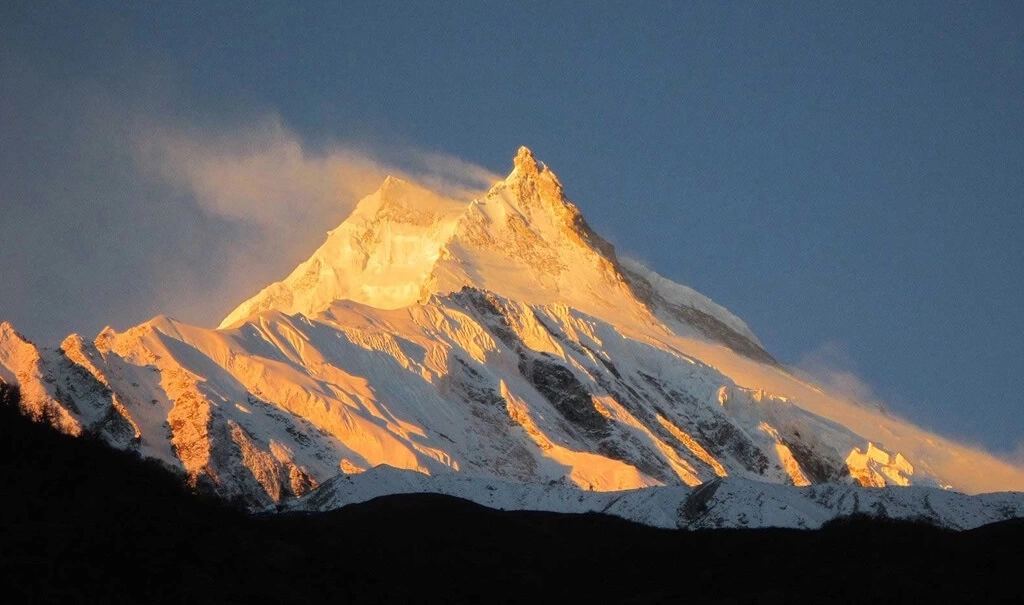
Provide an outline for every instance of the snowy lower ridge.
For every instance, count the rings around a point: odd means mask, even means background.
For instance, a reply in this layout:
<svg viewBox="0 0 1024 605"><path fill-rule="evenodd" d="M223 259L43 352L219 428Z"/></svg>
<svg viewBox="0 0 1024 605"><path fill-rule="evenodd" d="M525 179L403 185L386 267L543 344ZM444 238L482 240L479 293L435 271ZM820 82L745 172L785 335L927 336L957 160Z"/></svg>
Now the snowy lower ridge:
<svg viewBox="0 0 1024 605"><path fill-rule="evenodd" d="M289 512L323 512L389 495L428 493L458 497L493 509L572 513L602 513L650 526L669 529L768 528L817 529L829 521L850 515L865 515L881 519L921 521L952 530L968 530L991 523L1024 516L1024 493L1008 492L970 496L951 491L925 487L867 488L849 484L821 484L803 487L788 486L735 478L717 479L696 487L668 486L609 492L584 491L562 484L517 484L450 473L433 476L381 465L362 474L337 476L309 494L274 509Z"/></svg>

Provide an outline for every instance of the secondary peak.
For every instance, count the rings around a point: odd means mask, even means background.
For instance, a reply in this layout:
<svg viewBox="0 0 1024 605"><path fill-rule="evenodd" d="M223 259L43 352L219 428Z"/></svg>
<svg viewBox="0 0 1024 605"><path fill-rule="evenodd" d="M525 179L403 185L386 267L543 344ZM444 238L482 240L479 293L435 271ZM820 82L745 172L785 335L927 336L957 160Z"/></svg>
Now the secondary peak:
<svg viewBox="0 0 1024 605"><path fill-rule="evenodd" d="M409 184L407 181L389 174L386 177L380 187L380 191L385 193L389 191L399 190L407 188Z"/></svg>

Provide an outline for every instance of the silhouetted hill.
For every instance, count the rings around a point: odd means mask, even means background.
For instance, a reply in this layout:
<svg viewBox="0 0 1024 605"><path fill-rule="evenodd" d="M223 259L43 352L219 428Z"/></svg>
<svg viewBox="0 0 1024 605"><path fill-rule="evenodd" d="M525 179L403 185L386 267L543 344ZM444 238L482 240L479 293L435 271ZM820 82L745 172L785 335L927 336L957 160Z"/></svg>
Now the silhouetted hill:
<svg viewBox="0 0 1024 605"><path fill-rule="evenodd" d="M2 387L0 411L0 477L5 505L0 520L0 598L5 603L270 603L569 602L589 599L596 603L684 602L689 603L865 603L1002 602L1023 598L1019 578L1024 522L1005 522L958 534L919 524L847 519L816 532L785 530L723 530L685 533L652 529L607 516L493 511L462 500L436 495L391 496L324 514L249 517L213 500L193 495L176 476L157 465L89 440L66 437L20 416L12 405L18 393Z"/></svg>

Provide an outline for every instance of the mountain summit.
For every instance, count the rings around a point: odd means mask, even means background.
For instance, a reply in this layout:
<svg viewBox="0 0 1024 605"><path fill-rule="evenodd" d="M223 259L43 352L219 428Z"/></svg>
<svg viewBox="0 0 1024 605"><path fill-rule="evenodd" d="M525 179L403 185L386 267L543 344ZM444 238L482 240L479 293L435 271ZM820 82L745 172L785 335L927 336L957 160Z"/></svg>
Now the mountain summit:
<svg viewBox="0 0 1024 605"><path fill-rule="evenodd" d="M514 168L522 173L531 174L537 174L539 170L539 166L531 150L525 146L521 146L518 150L516 157L514 159Z"/></svg>
<svg viewBox="0 0 1024 605"><path fill-rule="evenodd" d="M451 199L393 176L362 200L307 261L236 308L215 331L159 317L121 333L107 328L91 343L73 334L57 348L37 347L5 324L0 325L0 381L20 387L22 410L71 434L96 434L113 445L162 461L194 482L255 509L303 497L303 509L356 499L350 490L411 489L433 475L444 484L547 486L539 491L507 488L505 506L534 506L584 490L605 491L668 485L676 496L639 496L628 502L676 502L691 487L756 494L751 485L841 484L846 491L807 492L823 506L858 486L921 485L976 492L1024 488L1024 472L981 451L961 446L882 413L831 395L777 363L743 321L706 297L617 255L613 247L591 229L553 172L520 147L509 176L472 201ZM800 498L771 496L783 507L807 508Z"/></svg>
<svg viewBox="0 0 1024 605"><path fill-rule="evenodd" d="M669 282L635 264L619 263L613 247L590 228L579 211L564 195L560 180L545 165L542 169L527 146L519 148L512 172L480 198L466 203L447 198L389 175L378 191L361 200L350 217L334 230L311 258L297 267L285 280L271 285L232 311L219 326L225 329L267 309L315 316L339 300L350 300L381 309L394 309L428 301L430 297L475 288L530 304L562 303L616 324L632 323L642 331L659 322L655 315L679 316L678 328L695 330L766 361L770 358L744 322L696 292Z"/></svg>
<svg viewBox="0 0 1024 605"><path fill-rule="evenodd" d="M275 283L238 307L220 325L225 328L260 311L272 309L315 316L336 300L346 299L389 310L425 301L432 295L452 293L466 287L480 288L528 302L595 303L597 299L613 313L621 313L621 307L610 306L606 289L629 290L614 262L614 249L591 231L576 208L564 197L559 179L545 166L542 170L527 147L521 147L514 161L514 168L505 180L495 184L483 198L465 202L447 199L418 186L389 176L378 191L360 201L351 216L330 234L319 250L282 282ZM600 298L592 295L594 288L603 291Z"/></svg>

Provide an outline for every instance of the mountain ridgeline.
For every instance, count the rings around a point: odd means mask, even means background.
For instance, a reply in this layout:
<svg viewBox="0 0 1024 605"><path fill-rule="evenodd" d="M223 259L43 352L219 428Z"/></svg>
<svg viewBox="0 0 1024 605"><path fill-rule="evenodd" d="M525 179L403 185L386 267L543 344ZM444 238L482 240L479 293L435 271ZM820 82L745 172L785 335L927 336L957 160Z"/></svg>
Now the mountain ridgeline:
<svg viewBox="0 0 1024 605"><path fill-rule="evenodd" d="M818 527L841 515L866 513L966 529L1024 514L1024 500L1016 494L963 495L1024 489L1024 471L1001 460L830 393L791 372L771 356L744 322L711 300L624 257L591 229L553 172L522 147L508 176L475 200L452 199L393 177L359 203L308 260L240 305L214 330L160 316L120 333L108 327L91 341L73 334L57 347L36 346L7 323L0 324L0 383L18 389L21 412L68 435L90 437L161 464L193 486L254 511L324 511L394 493L436 492L496 507L569 512L603 512L650 525L678 528L775 526ZM872 489L887 486L915 486L908 490Z"/></svg>

